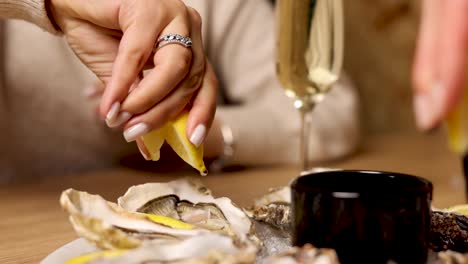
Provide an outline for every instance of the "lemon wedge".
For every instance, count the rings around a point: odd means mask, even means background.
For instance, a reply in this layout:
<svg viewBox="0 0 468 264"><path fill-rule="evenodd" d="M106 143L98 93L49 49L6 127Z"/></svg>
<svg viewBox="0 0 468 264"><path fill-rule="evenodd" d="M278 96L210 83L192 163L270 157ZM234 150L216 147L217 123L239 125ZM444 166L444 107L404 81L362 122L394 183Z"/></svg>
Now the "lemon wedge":
<svg viewBox="0 0 468 264"><path fill-rule="evenodd" d="M126 253L127 250L106 250L102 251L96 252L69 259L69 260L64 263L66 264L85 264L98 259L115 258L121 256Z"/></svg>
<svg viewBox="0 0 468 264"><path fill-rule="evenodd" d="M442 211L447 212L452 212L464 215L468 215L468 204L462 204L458 205L452 206Z"/></svg>
<svg viewBox="0 0 468 264"><path fill-rule="evenodd" d="M203 146L195 147L189 140L186 135L186 128L188 117L188 111L183 111L176 120L169 122L161 128L150 132L142 137L142 139L149 153L152 160L157 161L160 157L160 149L165 141L169 144L176 153L187 163L199 171L202 176L207 175L207 170L203 160Z"/></svg>
<svg viewBox="0 0 468 264"><path fill-rule="evenodd" d="M460 155L464 155L468 149L468 93L465 92L461 101L456 107L448 116L446 120L446 124L447 128L449 144L450 149Z"/></svg>
<svg viewBox="0 0 468 264"><path fill-rule="evenodd" d="M142 137L143 142L148 151L150 155L151 160L156 161L160 160L160 150L165 140L167 133L167 129L168 125L166 123L166 125L159 129L151 131L151 132L147 134Z"/></svg>
<svg viewBox="0 0 468 264"><path fill-rule="evenodd" d="M149 219L153 222L167 226L176 229L193 229L196 227L192 225L178 220L177 220L173 218L160 215L150 214L145 214L148 218Z"/></svg>

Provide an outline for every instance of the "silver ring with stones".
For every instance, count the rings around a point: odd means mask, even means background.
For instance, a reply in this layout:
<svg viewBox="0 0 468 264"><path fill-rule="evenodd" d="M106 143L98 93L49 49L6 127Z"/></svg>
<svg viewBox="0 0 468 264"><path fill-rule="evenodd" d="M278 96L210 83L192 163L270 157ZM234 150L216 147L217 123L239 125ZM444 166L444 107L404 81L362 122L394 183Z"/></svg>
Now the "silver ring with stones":
<svg viewBox="0 0 468 264"><path fill-rule="evenodd" d="M158 49L169 44L176 44L184 46L186 48L190 48L192 45L192 39L189 37L184 37L178 34L167 34L158 38L158 40L155 46Z"/></svg>

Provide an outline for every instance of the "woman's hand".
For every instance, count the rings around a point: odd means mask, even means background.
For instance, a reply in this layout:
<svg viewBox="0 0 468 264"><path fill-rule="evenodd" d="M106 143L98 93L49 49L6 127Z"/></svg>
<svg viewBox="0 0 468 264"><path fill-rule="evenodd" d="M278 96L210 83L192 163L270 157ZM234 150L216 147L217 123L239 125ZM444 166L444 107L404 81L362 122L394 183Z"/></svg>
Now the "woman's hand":
<svg viewBox="0 0 468 264"><path fill-rule="evenodd" d="M198 123L202 123L204 122L198 118L205 116L210 116L210 111L214 112L213 106L208 105L211 96L216 96L216 92L218 85L218 81L211 65L208 61L206 70L199 93L193 101L191 110L189 114L189 120L187 125L188 131L193 131ZM208 120L209 125L211 128L204 139L205 144L204 149L204 158L218 158L222 153L224 144L221 132L220 123L215 120ZM97 80L91 86L84 90L84 96L91 100L100 99L104 92L105 88L101 81ZM150 155L141 138L137 138L136 142L142 155L146 160L150 160ZM94 110L98 116L99 114L99 106ZM195 141L191 139L192 143ZM213 90L215 93L211 93Z"/></svg>
<svg viewBox="0 0 468 264"><path fill-rule="evenodd" d="M422 23L417 45L416 56L413 69L414 103L417 124L420 129L427 130L436 127L458 103L465 87L465 74L467 73L468 47L468 0L451 0L447 1L435 0L423 0Z"/></svg>
<svg viewBox="0 0 468 264"><path fill-rule="evenodd" d="M79 58L103 83L105 87L100 103L100 114L110 127L122 126L125 130L124 135L127 141L133 141L153 129L157 129L169 120L175 117L192 101L187 131L187 135L195 145L200 145L203 141L214 117L217 87L212 85L204 85L204 79L213 78L214 74L207 69L201 36L201 19L198 13L179 0L93 0L89 1L51 0L51 10L55 20L63 32L69 45ZM193 43L191 49L174 43L155 50L155 45L159 37L166 34L177 34L191 37ZM150 72L143 76L142 71L150 68Z"/></svg>

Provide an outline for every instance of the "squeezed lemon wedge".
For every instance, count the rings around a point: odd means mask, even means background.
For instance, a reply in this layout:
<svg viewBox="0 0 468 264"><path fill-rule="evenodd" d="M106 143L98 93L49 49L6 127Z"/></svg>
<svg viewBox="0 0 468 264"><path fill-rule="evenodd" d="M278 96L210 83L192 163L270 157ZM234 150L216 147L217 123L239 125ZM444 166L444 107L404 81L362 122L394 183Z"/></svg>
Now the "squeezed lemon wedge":
<svg viewBox="0 0 468 264"><path fill-rule="evenodd" d="M160 157L160 150L165 140L180 157L187 163L199 171L202 176L207 175L207 170L203 160L203 146L195 147L189 140L186 135L186 128L188 116L188 111L183 111L176 120L169 122L161 128L150 132L142 137L143 142L148 150L151 159L156 162Z"/></svg>
<svg viewBox="0 0 468 264"><path fill-rule="evenodd" d="M88 254L73 258L66 261L65 264L85 264L98 259L114 258L119 257L126 253L127 250L103 250L105 251L101 251Z"/></svg>
<svg viewBox="0 0 468 264"><path fill-rule="evenodd" d="M156 161L160 159L160 150L165 140L167 132L167 125L168 127L167 123L165 126L157 130L154 130L147 134L142 137L144 144L148 151L150 155L151 160Z"/></svg>
<svg viewBox="0 0 468 264"><path fill-rule="evenodd" d="M468 92L465 92L461 101L456 107L448 116L446 120L446 124L447 128L449 144L450 149L460 155L464 155L468 149Z"/></svg>

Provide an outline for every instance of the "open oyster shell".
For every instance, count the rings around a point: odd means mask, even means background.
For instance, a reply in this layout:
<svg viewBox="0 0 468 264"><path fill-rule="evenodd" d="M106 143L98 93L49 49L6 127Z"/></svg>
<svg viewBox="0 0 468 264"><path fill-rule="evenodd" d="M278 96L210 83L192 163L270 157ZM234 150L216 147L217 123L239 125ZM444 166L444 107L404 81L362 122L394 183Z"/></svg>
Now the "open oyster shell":
<svg viewBox="0 0 468 264"><path fill-rule="evenodd" d="M251 207L245 209L249 216L255 220L266 223L282 230L287 231L290 229L291 217L291 212L290 208L291 200L291 190L289 186L283 186L285 187L271 188L266 195L256 199ZM333 168L316 167L309 171L303 172L302 175L327 171L336 171L341 169Z"/></svg>
<svg viewBox="0 0 468 264"><path fill-rule="evenodd" d="M264 222L282 230L286 230L289 229L289 225L291 222L291 212L290 208L291 200L291 191L289 187L283 187L277 188L270 189L268 193L260 198L255 200L254 205L246 209L246 211L250 217L257 221Z"/></svg>
<svg viewBox="0 0 468 264"><path fill-rule="evenodd" d="M213 233L205 235L189 238L185 240L165 242L157 241L146 242L136 249L131 250L124 252L104 252L91 255L87 255L78 257L69 261L78 264L135 264L152 263L156 264L161 263L178 263L183 264L194 263L216 263L223 264L246 263L254 263L256 251L246 248L238 248L230 237Z"/></svg>
<svg viewBox="0 0 468 264"><path fill-rule="evenodd" d="M118 206L117 204L106 201L100 196L77 191L72 189L68 189L62 193L60 200L61 205L69 214L70 222L78 235L85 238L100 248L107 249L123 249L139 247L144 240L162 239L166 240L183 239L209 233L209 231L171 219L155 219L152 215L148 215L126 211Z"/></svg>
<svg viewBox="0 0 468 264"><path fill-rule="evenodd" d="M201 228L228 235L242 242L253 242L257 240L253 233L253 226L251 221L247 215L228 198L224 197L218 198L214 198L209 190L198 181L185 179L173 181L166 183L150 183L131 187L124 195L118 199L118 204L126 210L135 212L155 214L170 217Z"/></svg>

